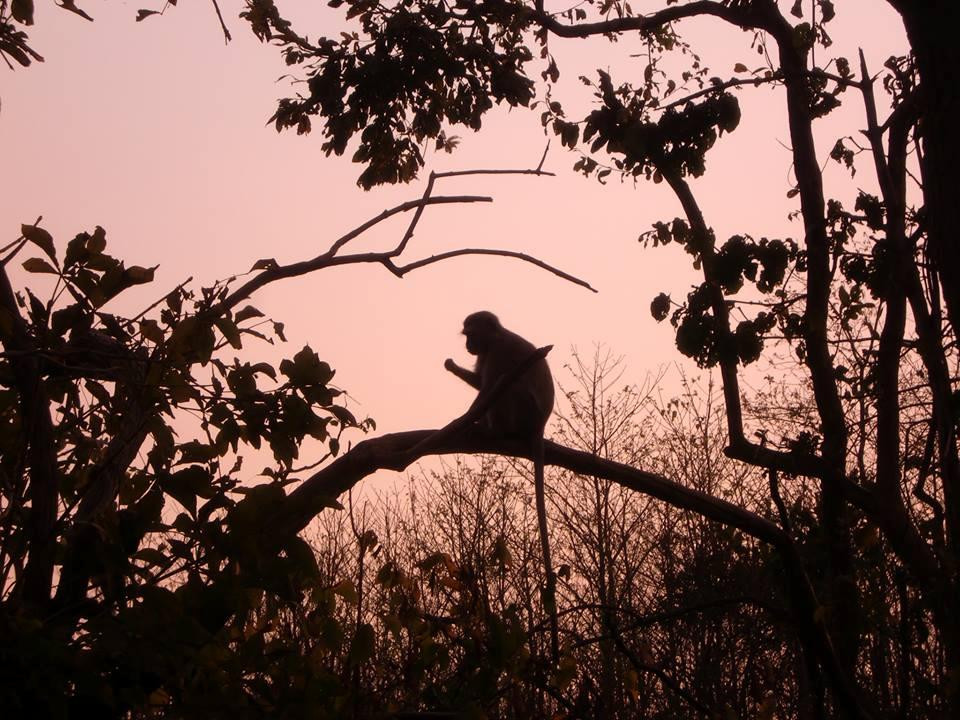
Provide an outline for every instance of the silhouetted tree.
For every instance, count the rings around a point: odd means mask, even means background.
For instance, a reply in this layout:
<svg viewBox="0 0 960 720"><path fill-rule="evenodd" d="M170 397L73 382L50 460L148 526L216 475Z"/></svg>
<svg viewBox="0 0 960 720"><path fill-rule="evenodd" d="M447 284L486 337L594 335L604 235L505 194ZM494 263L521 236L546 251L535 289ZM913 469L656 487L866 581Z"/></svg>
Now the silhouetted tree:
<svg viewBox="0 0 960 720"><path fill-rule="evenodd" d="M543 124L581 155L574 168L600 180L614 173L668 183L683 208L683 217L658 223L644 238L651 245L679 243L703 273L703 282L678 304L661 294L650 307L657 319L671 318L679 350L702 366L720 370L727 423L727 455L770 472L776 488L782 477L814 478L818 486L817 522L824 551L816 557L816 590L829 613L800 602L798 612L824 622L830 637L817 650L836 702L851 716L868 716L880 701L865 695L856 669L865 644L854 526L863 520L878 529L908 584L932 614L939 659L922 671L937 688L934 713L956 713L960 633L954 609L960 604L960 511L957 439L956 360L956 203L951 202L958 142L951 125L957 93L955 51L948 28L957 11L943 4L893 3L903 16L914 53L886 61L880 97L866 62L830 56L827 28L836 11L829 0L785 8L773 0L668 2L664 8L638 15L626 2L590 2L553 13L540 2L404 3L337 0L358 24L357 33L305 43L268 0L255 0L244 14L259 37L280 42L288 62L303 69L309 93L281 101L274 117L277 127L307 132L319 118L326 152L341 154L350 146L362 164L361 186L409 180L423 163L422 147L428 140L446 148L450 126L478 129L492 105L527 106L544 97ZM780 86L788 120L802 240L753 238L748 230L724 240L717 239L688 181L705 172L707 153L723 133L736 131L741 114L734 88L760 85ZM581 119L568 118L554 86L547 98L530 73L541 69L544 82L558 83L560 71L550 43L594 36L615 39L630 32L643 40L649 57L643 78L623 82L602 69L586 80L596 90L596 107ZM745 416L739 369L763 357L767 343L787 342L799 359L816 412L813 431L786 428L774 436ZM848 140L838 140L829 156L848 167L869 165L881 192L842 200L826 194L813 124L855 93L864 114L865 153ZM683 20L701 16L744 30L766 63L756 72L739 63L732 78L713 78L679 32ZM905 452L901 385L910 355L921 363L925 388L923 421L929 429L930 451L918 469ZM864 313L872 318L870 337L853 339L872 366L864 383L853 384L835 356L845 321ZM864 459L851 444L850 407L867 402L876 455ZM911 151L921 144L922 205L914 201Z"/></svg>

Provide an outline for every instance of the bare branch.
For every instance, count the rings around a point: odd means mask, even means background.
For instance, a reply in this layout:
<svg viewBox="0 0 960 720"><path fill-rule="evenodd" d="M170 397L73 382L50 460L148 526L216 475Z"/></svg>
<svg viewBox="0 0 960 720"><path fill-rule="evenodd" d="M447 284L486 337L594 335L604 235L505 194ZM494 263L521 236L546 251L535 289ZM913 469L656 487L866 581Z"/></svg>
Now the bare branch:
<svg viewBox="0 0 960 720"><path fill-rule="evenodd" d="M550 148L550 140L548 139L547 143L542 156L535 170L539 173L541 172L548 153ZM544 173L550 175L554 175L551 173Z"/></svg>
<svg viewBox="0 0 960 720"><path fill-rule="evenodd" d="M535 169L518 170L504 169L480 169L460 171L451 171L434 174L436 178L467 176L483 174L497 175L514 174L528 174L554 177L555 173L541 170L539 167Z"/></svg>
<svg viewBox="0 0 960 720"><path fill-rule="evenodd" d="M420 199L405 202L384 211L337 239L326 252L310 260L284 265L274 265L263 270L230 294L221 302L206 311L205 316L211 318L221 315L262 287L277 280L304 275L324 268L355 263L381 263L399 278L407 272L449 257L467 254L485 254L515 257L536 265L562 278L596 292L589 284L526 254L506 250L474 249L455 250L402 266L398 266L392 261L405 250L426 205L481 202L493 202L490 196L463 195L455 196L431 196L435 180L443 178L484 174L495 175L512 174L553 175L538 168L533 170L506 170L484 169L431 173L425 192ZM383 252L360 253L347 256L337 256L338 252L351 241L374 226L393 216L411 210L416 212L399 244L391 250Z"/></svg>
<svg viewBox="0 0 960 720"><path fill-rule="evenodd" d="M375 225L392 216L428 204L468 203L473 202L492 202L492 198L484 196L439 196L430 198L406 202L384 211L338 239L327 252L310 260L265 269L232 293L220 303L209 310L207 315L211 317L219 316L262 287L277 280L300 276L328 267L356 262L378 262L391 256L392 252L384 253L370 253L338 258L334 257L337 251L347 243Z"/></svg>
<svg viewBox="0 0 960 720"><path fill-rule="evenodd" d="M396 276L401 277L408 272L433 263L453 257L465 255L492 255L516 258L540 267L568 281L583 287L595 293L599 292L587 282L558 269L528 254L515 251L478 248L465 248L438 254L399 267L391 262L384 263Z"/></svg>
<svg viewBox="0 0 960 720"><path fill-rule="evenodd" d="M422 199L422 203L417 208L405 233L400 242L394 250L392 254L397 257L404 251L409 241L412 237L415 229L422 215L425 205L431 194L436 177L436 175L431 171Z"/></svg>
<svg viewBox="0 0 960 720"><path fill-rule="evenodd" d="M220 24L225 40L225 44L230 42L232 39L231 34L224 20L217 0L211 0Z"/></svg>
<svg viewBox="0 0 960 720"><path fill-rule="evenodd" d="M492 198L488 196L448 196L428 197L429 191L419 200L408 201L386 210L355 228L337 240L326 253L313 260L334 256L342 247L374 226L394 215L414 209L420 210L424 205L433 204L484 202L493 202Z"/></svg>
<svg viewBox="0 0 960 720"><path fill-rule="evenodd" d="M665 105L657 107L656 110L663 111L686 104L686 103L703 96L719 92L733 87L752 86L757 86L768 83L782 82L783 77L776 73L770 77L758 78L735 78L722 82L714 83L709 86L673 101Z"/></svg>

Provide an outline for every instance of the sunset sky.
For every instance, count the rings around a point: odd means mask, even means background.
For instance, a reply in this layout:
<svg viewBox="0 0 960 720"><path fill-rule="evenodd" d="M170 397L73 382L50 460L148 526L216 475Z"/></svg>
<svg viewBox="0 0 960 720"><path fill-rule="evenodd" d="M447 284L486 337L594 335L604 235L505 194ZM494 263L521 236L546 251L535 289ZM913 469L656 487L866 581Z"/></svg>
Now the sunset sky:
<svg viewBox="0 0 960 720"><path fill-rule="evenodd" d="M96 20L92 24L47 2L38 3L31 44L47 61L15 72L0 67L0 132L4 145L4 168L0 181L0 246L18 237L20 224L40 217L62 247L76 233L102 224L111 250L129 264L160 265L155 283L126 293L127 302L105 310L136 312L191 275L201 284L248 270L258 258L273 257L282 263L314 257L340 235L391 205L420 196L424 182L363 192L354 183L361 169L346 158L324 158L319 131L301 138L264 125L290 84L277 78L287 71L276 48L259 43L237 16L243 5L230 0L220 3L235 40L226 46L210 3L190 2L135 24L136 9L163 3L78 2ZM591 293L527 264L504 258L460 258L417 271L400 281L377 266L337 269L274 285L252 299L264 312L286 323L289 344L280 349L254 345L251 356L276 359L308 343L338 371L337 382L350 392L356 413L375 417L382 431L438 426L464 409L472 392L442 369L444 357L469 362L458 332L463 316L477 309L493 309L506 325L538 344L552 343L554 375L563 383L572 345L587 353L600 341L625 358L630 382L679 359L668 324L658 325L649 314L649 301L661 290L681 299L697 278L680 248L643 249L636 238L656 220L679 216L679 206L664 185L621 183L612 176L604 187L569 170L578 157L554 143L544 166L558 177L480 176L451 180L437 187L437 193L493 195L494 204L429 208L408 251L408 260L459 247L490 247L524 251L590 282L600 293ZM792 183L785 114L779 91L753 89L740 92L743 122L708 155L708 173L693 186L720 239L739 231L758 236L795 236L799 226L786 220L795 203L785 197ZM463 140L456 154L429 155L427 170L536 167L546 143L537 111L519 110L490 113L479 135L453 129ZM620 82L639 76L645 66L635 37L617 43L551 41L563 75L553 94L577 117L590 108L578 75L607 67ZM896 16L884 1L842 0L830 28L836 52L854 60L861 45L874 72L906 46ZM719 77L729 77L736 62L759 66L748 36L713 22L690 22L679 27ZM821 164L839 134L855 133L863 126L861 109L851 92L846 105L818 127ZM312 37L339 31L339 15L322 4L277 3ZM852 180L834 165L826 170L831 195L852 201L859 184L869 187L868 172ZM402 236L405 218L357 242L358 247L385 248ZM634 11L655 10L662 2L636 1Z"/></svg>

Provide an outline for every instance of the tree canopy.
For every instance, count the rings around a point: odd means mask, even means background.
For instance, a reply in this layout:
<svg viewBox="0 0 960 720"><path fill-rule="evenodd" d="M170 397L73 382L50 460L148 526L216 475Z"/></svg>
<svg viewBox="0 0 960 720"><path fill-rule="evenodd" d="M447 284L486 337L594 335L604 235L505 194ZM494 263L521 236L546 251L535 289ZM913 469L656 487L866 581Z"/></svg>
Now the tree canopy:
<svg viewBox="0 0 960 720"><path fill-rule="evenodd" d="M320 135L327 154L353 153L361 187L412 181L425 164L425 148L454 149L459 128L478 130L494 105L537 108L546 131L577 156L572 169L601 182L617 177L666 183L678 200L683 217L664 218L640 236L646 246L681 246L702 279L678 301L676 288L651 288L649 311L674 327L677 350L720 376L725 457L763 479L750 500L730 501L722 484L700 489L644 467L642 455L618 463L594 447L581 450L549 443L546 460L583 476L604 479L719 523L762 549L754 565L776 573L788 644L799 647L788 683L796 717L955 716L960 700L960 561L958 326L960 319L957 188L957 5L890 2L903 19L912 51L871 69L864 59L832 56L830 29L837 10L830 0L788 3L771 0L671 0L643 13L617 0L589 0L561 10L528 1L332 0L356 30L311 41L271 0L248 0L241 15L259 39L275 43L305 84L276 107L275 127ZM238 305L263 283L345 262L377 262L400 274L423 264L397 265L410 234L388 253L344 255L347 237L313 260L286 267L264 259L245 285L218 284L197 293L178 287L142 315L122 319L97 310L106 300L152 274L108 256L101 228L70 240L62 262L48 233L33 223L8 248L4 265L30 244L43 252L24 263L26 271L57 275L57 289L48 300L15 291L0 274L0 331L4 393L4 547L6 656L17 660L14 683L27 683L36 657L47 661L44 682L62 690L64 714L91 702L123 714L160 706L187 715L198 709L170 653L154 667L130 645L137 636L160 648L170 627L184 628L174 647L214 678L229 657L247 668L270 660L265 646L247 644L253 587L294 605L312 586L315 604L352 594L344 585L316 587L316 558L296 533L376 468L404 468L423 453L478 452L524 455L522 450L469 431L411 431L370 439L341 454L338 433L363 426L338 402L331 371L309 347L278 366L224 362L215 351L262 334L255 309ZM748 217L738 234L718 238L691 182L706 172L709 152L742 121L738 94L760 85L776 87L788 121L798 238L754 237ZM557 668L523 664L519 604L512 602L472 631L464 605L452 624L479 644L464 646L458 710L474 712L480 685L496 696L477 646L505 652L486 669L498 678L525 671L558 711L574 717L591 686L576 682L575 643ZM579 79L595 92L592 110L575 118L564 107L555 43L597 36L613 42L628 33L641 38L648 57L643 77L622 79L605 66ZM741 29L763 67L737 65L731 77L714 76L683 36L684 20L702 18ZM648 642L611 619L624 605L603 611L604 637L636 672L650 672L702 715L713 712L652 659ZM358 614L337 691L327 675L310 676L318 698L359 697L360 665L373 657L376 630ZM218 462L240 443L268 443L278 464L273 483L246 490ZM24 66L37 59L20 27L32 21L32 4L2 0L0 50ZM285 490L299 446L308 435L325 443L332 460L289 493ZM864 121L820 152L813 128L842 103L858 104ZM871 177L878 190L837 197L823 181L825 161ZM798 378L799 395L745 390L750 365ZM199 412L205 439L178 443L165 418L179 405ZM464 593L469 573L452 559L434 554L423 570L445 572L447 588ZM427 610L421 607L399 624L420 643ZM380 540L356 531L361 570ZM389 561L377 577L386 589L406 587ZM130 666L139 672L130 697L114 696ZM162 519L165 495L184 508L171 524ZM433 198L431 175L424 198L403 208L420 214ZM488 693L484 712L499 713ZM221 653L207 662L196 649Z"/></svg>

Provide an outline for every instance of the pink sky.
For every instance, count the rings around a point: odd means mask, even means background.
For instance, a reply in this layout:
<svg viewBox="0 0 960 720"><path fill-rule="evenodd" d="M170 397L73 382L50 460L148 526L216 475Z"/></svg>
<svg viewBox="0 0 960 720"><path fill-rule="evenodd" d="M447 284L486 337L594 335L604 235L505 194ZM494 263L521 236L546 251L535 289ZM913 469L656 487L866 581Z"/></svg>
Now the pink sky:
<svg viewBox="0 0 960 720"><path fill-rule="evenodd" d="M91 24L48 3L39 3L31 39L47 62L13 72L0 68L0 126L5 164L0 183L0 245L17 238L20 224L41 216L61 247L78 231L105 226L110 249L131 264L160 265L155 283L130 293L129 310L137 311L190 275L205 283L247 270L258 257L274 257L281 263L314 257L339 235L384 209L422 193L422 182L363 193L354 183L361 169L344 158L324 158L319 135L278 134L264 124L289 86L277 78L286 71L275 48L258 43L238 16L241 2L220 2L235 41L225 47L210 3L188 3L139 24L132 20L141 4L87 1L79 4L97 20ZM443 193L494 195L494 204L429 208L408 251L410 260L457 247L497 247L527 252L593 283L596 295L528 265L504 258L461 258L414 272L401 281L375 267L337 269L276 285L256 295L252 303L287 325L289 356L307 342L338 371L337 381L351 393L357 414L374 416L381 431L438 426L464 409L472 392L441 368L445 356L468 362L458 331L463 315L490 308L510 327L537 344L552 343L554 375L563 383L571 345L588 354L594 342L604 342L627 360L629 382L678 360L670 327L651 320L648 302L661 290L682 298L696 278L680 248L644 250L635 240L654 221L680 215L679 206L663 185L589 181L569 170L577 157L554 144L545 166L558 177L483 177L456 179L437 188ZM761 88L740 93L744 122L708 155L708 174L693 185L720 239L737 232L778 237L799 233L786 217L795 206L785 195L791 184L784 112L779 93ZM480 134L463 134L458 153L430 157L428 170L534 167L546 144L537 111L492 112ZM830 26L836 52L854 60L861 45L874 72L906 45L896 16L882 0L837 3L838 17ZM563 75L554 96L570 108L586 108L577 75L608 67L622 81L638 75L645 66L634 38L617 43L553 41ZM681 25L717 76L731 76L736 61L757 67L749 36L708 21ZM864 122L852 91L845 106L820 127L822 163L838 134L856 133ZM831 194L851 203L858 185L870 184L866 170L852 181L832 166L826 175ZM300 31L332 33L338 17L322 6ZM398 239L406 224L403 219L360 243L383 248ZM279 350L254 345L253 355L276 360ZM634 10L655 9L661 3L636 1Z"/></svg>

